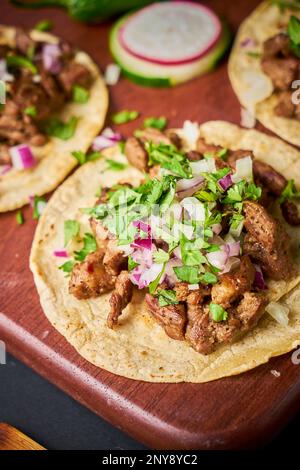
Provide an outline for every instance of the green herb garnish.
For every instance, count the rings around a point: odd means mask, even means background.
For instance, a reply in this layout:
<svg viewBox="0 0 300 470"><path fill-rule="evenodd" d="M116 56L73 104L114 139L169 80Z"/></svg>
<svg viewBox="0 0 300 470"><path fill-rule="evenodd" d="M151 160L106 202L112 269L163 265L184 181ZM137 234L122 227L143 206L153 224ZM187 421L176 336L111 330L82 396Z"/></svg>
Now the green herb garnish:
<svg viewBox="0 0 300 470"><path fill-rule="evenodd" d="M97 248L97 244L95 239L93 235L89 233L85 233L84 235L83 244L83 248L79 251L75 252L75 260L78 261L84 261L87 255L88 255L93 252L95 252Z"/></svg>
<svg viewBox="0 0 300 470"><path fill-rule="evenodd" d="M53 28L53 24L51 20L44 19L44 20L39 21L34 27L35 30L45 32L45 31L49 31Z"/></svg>
<svg viewBox="0 0 300 470"><path fill-rule="evenodd" d="M112 121L116 124L121 124L129 122L134 120L139 116L139 112L138 111L134 111L125 110L121 111L112 115Z"/></svg>
<svg viewBox="0 0 300 470"><path fill-rule="evenodd" d="M215 322L219 322L227 320L228 316L228 313L221 305L211 302L209 306L210 314L212 318Z"/></svg>
<svg viewBox="0 0 300 470"><path fill-rule="evenodd" d="M64 247L65 245L66 247L69 242L71 240L77 236L78 236L80 229L80 225L78 221L74 220L67 220L65 221L64 222Z"/></svg>
<svg viewBox="0 0 300 470"><path fill-rule="evenodd" d="M74 136L78 122L78 117L71 117L66 123L57 118L53 118L49 120L46 124L44 128L47 135L58 138L65 141L68 140Z"/></svg>
<svg viewBox="0 0 300 470"><path fill-rule="evenodd" d="M159 306L162 307L169 305L175 305L179 303L176 296L176 292L172 290L169 290L159 289L156 295L154 295L158 298Z"/></svg>
<svg viewBox="0 0 300 470"><path fill-rule="evenodd" d="M171 145L161 144L155 144L152 142L146 142L145 147L147 152L149 156L149 165L160 164L163 168L167 169L175 175L184 178L192 178L192 170L189 161L184 153L177 150L175 146Z"/></svg>
<svg viewBox="0 0 300 470"><path fill-rule="evenodd" d="M59 269L68 274L70 274L72 271L76 263L72 260L70 260L59 266Z"/></svg>
<svg viewBox="0 0 300 470"><path fill-rule="evenodd" d="M300 198L300 191L297 191L294 180L292 179L288 181L286 186L282 192L280 198L279 197L279 202L281 205L284 201L293 199L298 198Z"/></svg>
<svg viewBox="0 0 300 470"><path fill-rule="evenodd" d="M32 117L36 117L37 115L37 110L35 106L30 106L26 108L25 107L24 113L29 116Z"/></svg>
<svg viewBox="0 0 300 470"><path fill-rule="evenodd" d="M23 225L24 223L24 217L21 210L19 210L16 214L16 221L18 225Z"/></svg>
<svg viewBox="0 0 300 470"><path fill-rule="evenodd" d="M85 163L99 159L101 157L101 153L99 151L95 151L90 153L85 153L81 151L74 151L73 150L72 155L78 162L81 165L85 164Z"/></svg>
<svg viewBox="0 0 300 470"><path fill-rule="evenodd" d="M107 167L109 169L113 171L121 171L125 169L128 165L124 163L120 162L110 159L106 159Z"/></svg>
<svg viewBox="0 0 300 470"><path fill-rule="evenodd" d="M85 89L85 88L78 85L74 85L72 89L72 98L73 102L80 104L86 104L89 99L89 95L90 97L89 91Z"/></svg>
<svg viewBox="0 0 300 470"><path fill-rule="evenodd" d="M36 66L32 63L32 61L27 58L23 56L15 55L8 55L6 58L6 62L8 67L15 68L26 68L32 72L33 74L37 74L38 70Z"/></svg>
<svg viewBox="0 0 300 470"><path fill-rule="evenodd" d="M163 130L164 130L167 124L167 119L164 117L154 118L156 117L148 117L150 118L146 118L143 123L144 128L154 128L162 131Z"/></svg>

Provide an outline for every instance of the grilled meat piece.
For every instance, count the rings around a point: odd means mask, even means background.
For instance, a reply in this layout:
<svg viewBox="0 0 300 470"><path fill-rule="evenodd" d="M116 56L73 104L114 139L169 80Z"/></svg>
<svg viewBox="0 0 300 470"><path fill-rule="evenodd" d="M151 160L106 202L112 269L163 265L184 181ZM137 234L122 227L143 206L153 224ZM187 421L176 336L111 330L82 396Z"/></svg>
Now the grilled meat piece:
<svg viewBox="0 0 300 470"><path fill-rule="evenodd" d="M22 29L21 28L17 28L15 37L16 45L17 52L18 52L22 55L27 56L31 52L29 51L34 51L35 46L35 42L34 41L29 35L29 34Z"/></svg>
<svg viewBox="0 0 300 470"><path fill-rule="evenodd" d="M127 269L127 257L125 257L117 244L117 240L113 239L108 241L105 251L105 254L103 260L103 264L108 274L115 276L119 274L122 269Z"/></svg>
<svg viewBox="0 0 300 470"><path fill-rule="evenodd" d="M222 150L222 147L211 144L206 143L204 139L200 137L197 141L197 143L196 148L199 153L203 155L206 153L215 155L218 151Z"/></svg>
<svg viewBox="0 0 300 470"><path fill-rule="evenodd" d="M289 254L290 240L288 235L280 223L269 214L260 204L249 201L245 201L243 206L244 210L245 218L244 226L248 232L244 239L243 252L249 255L253 260L258 262L267 275L271 278L277 280L290 278L293 271L292 264Z"/></svg>
<svg viewBox="0 0 300 470"><path fill-rule="evenodd" d="M296 111L296 107L292 101L292 93L289 91L283 91L279 93L278 94L278 102L274 109L276 115L281 117L290 118L294 117L295 111Z"/></svg>
<svg viewBox="0 0 300 470"><path fill-rule="evenodd" d="M133 285L130 281L128 271L121 271L116 280L115 289L111 295L109 302L111 308L107 320L107 324L109 328L113 328L114 326L118 324L118 319L122 312L125 308L130 302L132 298L133 292Z"/></svg>
<svg viewBox="0 0 300 470"><path fill-rule="evenodd" d="M0 144L0 165L6 165L11 163L11 157L9 151L9 146L4 144Z"/></svg>
<svg viewBox="0 0 300 470"><path fill-rule="evenodd" d="M243 158L250 156L252 159L253 160L254 159L253 152L249 150L229 150L227 156L226 161L229 166L234 169L236 168L236 161Z"/></svg>
<svg viewBox="0 0 300 470"><path fill-rule="evenodd" d="M180 282L175 285L174 289L176 293L176 296L177 300L182 302L185 301L189 303L190 304L198 304L203 303L204 299L208 296L210 295L211 288L207 285L200 284L198 289L196 290L190 290L188 287L188 283L184 282Z"/></svg>
<svg viewBox="0 0 300 470"><path fill-rule="evenodd" d="M74 85L78 85L84 88L89 88L92 82L92 77L90 72L85 66L74 61L70 61L65 64L60 72L57 77L66 95L69 97L72 95L73 87Z"/></svg>
<svg viewBox="0 0 300 470"><path fill-rule="evenodd" d="M186 321L186 312L184 304L170 305L164 307L160 307L157 299L150 294L146 294L145 300L148 306L149 311L158 322L164 329L167 335L174 339L179 340L184 340L185 329Z"/></svg>
<svg viewBox="0 0 300 470"><path fill-rule="evenodd" d="M212 287L211 294L212 302L222 305L225 309L229 307L247 291L251 289L255 276L255 269L248 256L242 256L238 269L232 272L220 275L218 283L214 284Z"/></svg>
<svg viewBox="0 0 300 470"><path fill-rule="evenodd" d="M242 325L241 328L243 330L249 330L255 327L258 322L263 314L268 301L267 297L260 294L255 293L246 291L236 310L236 314Z"/></svg>
<svg viewBox="0 0 300 470"><path fill-rule="evenodd" d="M148 142L152 142L155 144L164 144L169 145L173 144L171 137L169 137L165 134L159 130L154 128L147 128L143 130L139 130L138 136L141 142L145 143ZM173 133L173 137L174 139L174 135Z"/></svg>
<svg viewBox="0 0 300 470"><path fill-rule="evenodd" d="M69 284L69 293L73 295L79 300L86 299L98 296L113 289L116 281L116 276L109 275L103 265L103 259L104 253L100 249L95 252L89 254L83 262L75 264L71 276Z"/></svg>
<svg viewBox="0 0 300 470"><path fill-rule="evenodd" d="M138 170L147 172L149 168L148 165L148 155L141 141L135 137L129 137L126 142L124 152L130 164L137 168Z"/></svg>
<svg viewBox="0 0 300 470"><path fill-rule="evenodd" d="M182 143L181 139L177 133L171 130L167 130L166 129L165 134L170 140L173 145L178 149L180 149L182 145Z"/></svg>
<svg viewBox="0 0 300 470"><path fill-rule="evenodd" d="M265 74L269 76L272 81L274 88L282 91L289 90L292 81L296 79L299 65L299 60L293 56L289 56L284 58L263 58L261 62L261 67Z"/></svg>
<svg viewBox="0 0 300 470"><path fill-rule="evenodd" d="M199 152L194 150L187 152L186 156L188 160L192 162L199 161L203 159L203 155Z"/></svg>
<svg viewBox="0 0 300 470"><path fill-rule="evenodd" d="M284 57L288 56L290 53L289 37L287 34L283 33L279 33L274 36L266 40L263 45L263 58Z"/></svg>
<svg viewBox="0 0 300 470"><path fill-rule="evenodd" d="M289 224L293 226L297 226L300 225L300 217L299 213L298 208L294 202L286 200L281 204L281 208L282 214L284 218Z"/></svg>
<svg viewBox="0 0 300 470"><path fill-rule="evenodd" d="M253 164L253 168L254 178L257 183L264 186L275 196L280 196L287 184L286 178L275 170L272 166L266 163L259 160L254 160Z"/></svg>

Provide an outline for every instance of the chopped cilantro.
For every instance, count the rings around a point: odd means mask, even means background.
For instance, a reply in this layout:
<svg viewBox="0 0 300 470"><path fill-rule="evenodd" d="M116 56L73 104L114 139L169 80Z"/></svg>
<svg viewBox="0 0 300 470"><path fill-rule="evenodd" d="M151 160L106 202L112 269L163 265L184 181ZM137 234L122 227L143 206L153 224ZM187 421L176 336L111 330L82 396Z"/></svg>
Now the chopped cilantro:
<svg viewBox="0 0 300 470"><path fill-rule="evenodd" d="M227 320L228 316L228 313L221 305L211 302L209 306L210 314L212 318L215 322L219 322Z"/></svg>
<svg viewBox="0 0 300 470"><path fill-rule="evenodd" d="M159 289L156 295L157 299L158 297L159 306L162 307L169 305L175 305L179 303L176 296L176 292L172 290L169 290Z"/></svg>
<svg viewBox="0 0 300 470"><path fill-rule="evenodd" d="M71 273L73 269L75 264L76 264L75 261L71 260L70 260L59 266L59 269L68 274L70 274Z"/></svg>
<svg viewBox="0 0 300 470"><path fill-rule="evenodd" d="M96 251L97 247L96 241L93 235L89 233L85 233L84 236L83 242L83 246L82 250L75 252L75 260L80 261L84 261L87 255L95 251Z"/></svg>
<svg viewBox="0 0 300 470"><path fill-rule="evenodd" d="M121 124L129 122L134 120L139 116L139 112L138 111L134 111L124 110L117 113L112 116L112 121L116 124Z"/></svg>
<svg viewBox="0 0 300 470"><path fill-rule="evenodd" d="M173 269L176 275L181 281L186 282L190 284L196 284L200 281L201 277L199 275L199 268L194 266L180 266L178 267L174 267Z"/></svg>
<svg viewBox="0 0 300 470"><path fill-rule="evenodd" d="M44 20L39 21L34 27L35 30L44 32L45 31L49 31L53 28L53 24L51 20L44 19Z"/></svg>
<svg viewBox="0 0 300 470"><path fill-rule="evenodd" d="M189 161L184 153L177 150L175 146L171 145L161 144L155 144L152 142L148 142L144 145L149 156L149 161L150 165L159 164L164 168L169 170L175 175L184 178L192 178L192 170Z"/></svg>
<svg viewBox="0 0 300 470"><path fill-rule="evenodd" d="M33 218L37 220L40 216L46 204L46 200L42 197L36 196L35 194L33 201Z"/></svg>
<svg viewBox="0 0 300 470"><path fill-rule="evenodd" d="M206 284L215 284L218 280L217 276L214 274L207 271L200 277L200 282Z"/></svg>
<svg viewBox="0 0 300 470"><path fill-rule="evenodd" d="M78 236L80 229L80 225L78 221L74 220L68 220L64 221L64 246L66 246L69 242L71 240L75 237Z"/></svg>
<svg viewBox="0 0 300 470"><path fill-rule="evenodd" d="M74 85L72 91L72 98L73 102L80 104L86 104L89 99L89 95L90 97L89 91L83 87L82 87L78 85Z"/></svg>
<svg viewBox="0 0 300 470"><path fill-rule="evenodd" d="M280 197L279 199L279 203L281 204L286 200L288 200L296 198L300 198L300 191L297 191L294 180L292 179L288 181L286 186L282 192Z"/></svg>
<svg viewBox="0 0 300 470"><path fill-rule="evenodd" d="M45 127L45 131L47 135L58 138L65 141L69 139L74 136L78 122L78 118L73 116L66 123L57 118L52 118L46 123Z"/></svg>
<svg viewBox="0 0 300 470"><path fill-rule="evenodd" d="M144 126L144 128L154 128L162 131L163 130L164 130L167 124L167 119L164 117L154 118L156 117L150 117L145 119L143 124Z"/></svg>
<svg viewBox="0 0 300 470"><path fill-rule="evenodd" d="M24 217L21 210L19 210L16 214L16 221L18 225L23 225L24 223Z"/></svg>
<svg viewBox="0 0 300 470"><path fill-rule="evenodd" d="M36 66L32 63L32 61L27 58L23 56L15 55L8 55L6 58L6 62L8 67L15 68L26 68L32 72L33 74L37 74L38 71Z"/></svg>
<svg viewBox="0 0 300 470"><path fill-rule="evenodd" d="M296 17L293 15L291 15L289 20L288 27L288 34L290 41L290 46L294 53L299 57L300 57L300 20Z"/></svg>
<svg viewBox="0 0 300 470"><path fill-rule="evenodd" d="M262 53L257 51L247 51L246 53L249 57L256 58L260 58L262 55Z"/></svg>
<svg viewBox="0 0 300 470"><path fill-rule="evenodd" d="M101 157L101 153L99 151L95 151L90 153L85 153L81 151L73 151L72 154L73 157L77 160L80 165L82 165L90 161L93 161L98 159Z"/></svg>
<svg viewBox="0 0 300 470"><path fill-rule="evenodd" d="M129 271L133 270L137 265L138 267L138 263L137 263L133 260L131 256L128 256L128 269Z"/></svg>
<svg viewBox="0 0 300 470"><path fill-rule="evenodd" d="M161 249L158 249L158 251L154 253L153 258L156 263L161 264L162 264L168 261L169 259L169 253Z"/></svg>
<svg viewBox="0 0 300 470"><path fill-rule="evenodd" d="M113 171L120 171L124 170L127 166L127 164L110 159L106 159L107 167L109 169Z"/></svg>
<svg viewBox="0 0 300 470"><path fill-rule="evenodd" d="M37 115L37 110L35 106L28 106L30 107L26 107L24 111L25 114L31 117L36 117Z"/></svg>

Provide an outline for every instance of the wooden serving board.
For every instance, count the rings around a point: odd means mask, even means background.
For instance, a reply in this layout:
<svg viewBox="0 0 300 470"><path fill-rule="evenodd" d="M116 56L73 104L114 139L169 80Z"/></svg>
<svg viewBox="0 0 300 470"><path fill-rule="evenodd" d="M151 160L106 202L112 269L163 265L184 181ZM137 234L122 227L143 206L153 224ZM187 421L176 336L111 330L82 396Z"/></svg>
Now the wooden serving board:
<svg viewBox="0 0 300 470"><path fill-rule="evenodd" d="M5 423L0 423L0 451L5 450L45 450L45 448L41 446L30 438L17 429Z"/></svg>
<svg viewBox="0 0 300 470"><path fill-rule="evenodd" d="M290 353L242 375L205 384L153 384L134 381L116 376L90 364L78 355L75 351L51 326L43 314L28 265L29 252L36 224L32 219L31 209L27 207L24 211L26 223L21 227L16 224L14 212L0 216L0 339L5 341L9 351L43 376L104 418L148 446L158 449L210 449L239 448L261 444L278 432L299 408L300 384L300 366L292 365ZM133 108L142 112L140 121L118 127L125 136L138 126L146 116L168 116L170 126L180 126L185 118L201 122L212 119L223 119L240 123L240 108L228 80L225 59L217 70L210 74L173 89L153 89L140 87L124 79L111 89L111 111ZM46 18L54 20L54 32L84 49L91 54L103 69L112 60L108 51L108 31L111 24L88 26L73 22L62 11L50 9L37 11L28 11L12 7L8 2L1 0L1 23L30 27L40 20ZM234 30L256 5L258 1L242 0L238 2L215 0L208 3L220 14L225 16ZM280 371L279 378L272 375L271 370Z"/></svg>

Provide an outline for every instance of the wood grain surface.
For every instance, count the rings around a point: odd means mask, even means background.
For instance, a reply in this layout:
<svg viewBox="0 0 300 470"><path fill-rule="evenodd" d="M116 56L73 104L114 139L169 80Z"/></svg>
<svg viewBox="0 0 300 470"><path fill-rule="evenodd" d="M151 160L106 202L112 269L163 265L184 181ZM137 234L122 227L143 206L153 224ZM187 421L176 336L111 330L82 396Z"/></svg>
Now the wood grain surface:
<svg viewBox="0 0 300 470"><path fill-rule="evenodd" d="M0 423L0 451L7 450L45 450L44 448L27 436L17 429L5 423Z"/></svg>
<svg viewBox="0 0 300 470"><path fill-rule="evenodd" d="M292 364L290 354L277 358L262 366L242 375L205 384L149 384L118 377L90 364L78 355L74 350L51 326L43 314L28 265L29 252L36 224L32 219L32 211L28 207L23 211L26 221L23 226L16 225L15 212L0 216L0 339L5 341L10 352L63 390L113 424L149 446L158 449L206 449L243 448L263 444L282 428L292 415L299 410L300 382L300 367ZM141 112L140 121L120 126L120 131L126 136L141 123L146 116L168 116L170 126L180 126L185 118L201 122L212 119L222 119L240 123L240 107L229 83L225 60L214 72L173 89L159 89L143 88L122 78L118 84L110 89L110 112L125 109L135 109ZM20 26L31 27L40 19L48 18L54 20L54 33L85 49L103 69L112 60L108 51L108 35L110 24L88 26L71 21L63 11L51 9L35 11L28 11L12 7L6 0L0 0L1 22ZM227 1L216 0L208 2L219 14L226 17L233 31L258 2L253 0ZM272 370L279 371L280 376L274 377Z"/></svg>

